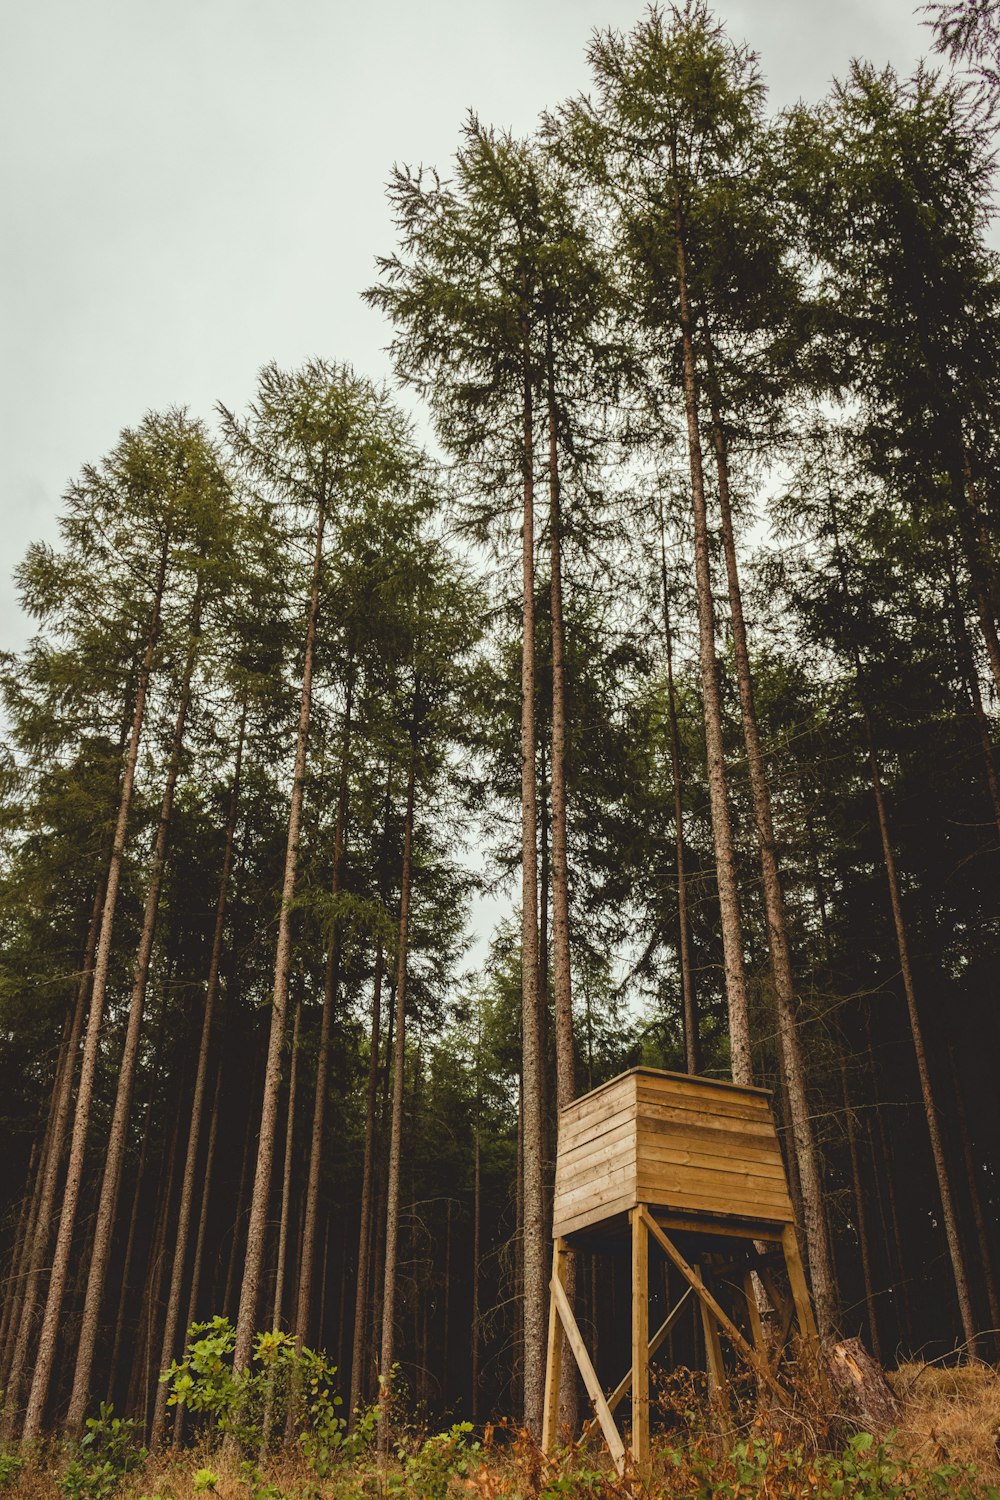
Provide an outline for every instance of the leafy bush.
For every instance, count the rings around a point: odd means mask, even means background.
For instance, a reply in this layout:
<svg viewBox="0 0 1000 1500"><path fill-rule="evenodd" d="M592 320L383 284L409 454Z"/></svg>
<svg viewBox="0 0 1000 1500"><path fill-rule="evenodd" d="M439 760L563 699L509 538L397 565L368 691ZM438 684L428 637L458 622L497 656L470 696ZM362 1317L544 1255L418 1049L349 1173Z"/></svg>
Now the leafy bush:
<svg viewBox="0 0 1000 1500"><path fill-rule="evenodd" d="M147 1450L138 1443L140 1424L135 1421L116 1418L111 1404L102 1403L97 1417L86 1420L86 1431L79 1444L76 1456L70 1462L60 1481L60 1488L68 1500L106 1500L118 1492L127 1473L142 1466L148 1456Z"/></svg>
<svg viewBox="0 0 1000 1500"><path fill-rule="evenodd" d="M480 1443L468 1440L474 1428L470 1422L461 1422L452 1426L448 1431L428 1438L414 1454L400 1453L404 1467L398 1485L423 1500L447 1500L452 1479L466 1480L481 1451Z"/></svg>
<svg viewBox="0 0 1000 1500"><path fill-rule="evenodd" d="M328 1478L338 1459L355 1453L358 1443L345 1444L346 1421L340 1414L342 1399L336 1390L336 1370L323 1353L306 1348L297 1352L293 1336L276 1330L256 1335L250 1367L238 1375L233 1369L235 1331L227 1318L217 1317L206 1323L191 1326L185 1357L172 1365L160 1378L169 1384L168 1404L186 1406L193 1412L204 1414L211 1428L234 1439L245 1453L257 1455L266 1446L269 1433L282 1430L289 1405L293 1407L293 1425L304 1456L318 1478Z"/></svg>
<svg viewBox="0 0 1000 1500"><path fill-rule="evenodd" d="M0 1490L17 1487L23 1465L23 1459L12 1454L0 1453Z"/></svg>

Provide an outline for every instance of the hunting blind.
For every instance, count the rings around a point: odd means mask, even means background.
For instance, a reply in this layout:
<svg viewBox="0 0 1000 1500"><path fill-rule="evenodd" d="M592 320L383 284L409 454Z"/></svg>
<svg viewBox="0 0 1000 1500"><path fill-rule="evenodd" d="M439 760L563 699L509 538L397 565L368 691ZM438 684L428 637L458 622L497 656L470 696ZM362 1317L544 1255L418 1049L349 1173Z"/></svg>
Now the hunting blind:
<svg viewBox="0 0 1000 1500"><path fill-rule="evenodd" d="M547 1352L543 1448L550 1452L556 1443L563 1341L572 1352L619 1473L625 1468L626 1450L612 1413L631 1388L631 1454L638 1469L649 1459L649 1362L671 1333L690 1298L695 1297L701 1318L711 1380L721 1390L726 1379L720 1336L724 1335L761 1382L780 1392L774 1366L795 1319L804 1342L817 1351L816 1329L799 1251L784 1167L767 1090L638 1067L579 1098L560 1110L553 1210L553 1266ZM631 1247L631 1367L616 1388L605 1396L565 1291L567 1258L576 1249L598 1252L619 1248L624 1240ZM651 1338L649 1326L649 1241L658 1246L686 1283L683 1295ZM764 1337L755 1275L777 1315L777 1348ZM745 1336L722 1304L736 1287L749 1337ZM774 1274L783 1266L788 1278L787 1295Z"/></svg>

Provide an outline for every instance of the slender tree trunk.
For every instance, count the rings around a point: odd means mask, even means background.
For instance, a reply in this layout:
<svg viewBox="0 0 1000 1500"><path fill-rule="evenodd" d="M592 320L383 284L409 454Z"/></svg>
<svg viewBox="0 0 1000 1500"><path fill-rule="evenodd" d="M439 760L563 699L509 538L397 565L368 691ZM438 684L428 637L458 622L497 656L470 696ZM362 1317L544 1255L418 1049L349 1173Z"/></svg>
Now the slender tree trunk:
<svg viewBox="0 0 1000 1500"><path fill-rule="evenodd" d="M472 1285L472 1306L470 1372L471 1387L470 1400L470 1419L475 1424L478 1420L479 1363L480 1353L480 1281L481 1247L481 1154L480 1129L477 1108L477 1121L474 1134L473 1228Z"/></svg>
<svg viewBox="0 0 1000 1500"><path fill-rule="evenodd" d="M568 877L568 849L566 759L566 677L562 582L560 485L556 402L551 325L546 327L551 649L552 660L551 755L553 957L556 1067L556 1112L575 1099L577 1091L573 1026ZM560 1422L573 1433L577 1419L577 1387L568 1364L560 1393ZM565 1291L571 1306L575 1304L577 1271L576 1255L569 1254L565 1270Z"/></svg>
<svg viewBox="0 0 1000 1500"><path fill-rule="evenodd" d="M67 1171L57 1237L22 1437L25 1443L36 1442L41 1433L56 1350L84 1162L85 1149L107 987L114 921L124 855L124 848L151 671L160 624L160 615L167 570L169 539L165 538L159 559L144 655L138 678L130 738L109 865L77 1095Z"/></svg>
<svg viewBox="0 0 1000 1500"><path fill-rule="evenodd" d="M694 521L695 572L699 625L699 648L704 707L708 780L722 931L723 954L729 1022L732 1076L738 1084L753 1085L752 1057L736 861L729 808L724 751L722 711L716 648L707 518L692 322L688 293L686 256L679 191L675 188L675 242L683 364L683 382Z"/></svg>
<svg viewBox="0 0 1000 1500"><path fill-rule="evenodd" d="M203 1177L201 1199L186 1317L181 1342L186 1343L189 1332L196 1319L199 1301L207 1224L213 1183L213 1172L217 1134L222 1075L222 1058L217 1067ZM173 1432L173 1447L179 1449L183 1441L185 1410L184 1404L175 1407L175 1416Z"/></svg>
<svg viewBox="0 0 1000 1500"><path fill-rule="evenodd" d="M217 899L198 1057L187 1142L177 1227L159 1368L167 1369L174 1357L195 1187L209 1058L220 972L229 881L232 868L240 792L240 785L248 703L244 696L238 731L233 778L229 801L224 852ZM164 1383L157 1386L150 1443L151 1450L155 1452L161 1445L166 1427L168 1390Z"/></svg>
<svg viewBox="0 0 1000 1500"><path fill-rule="evenodd" d="M673 788L678 917L678 952L681 970L682 1004L686 1070L689 1074L696 1075L700 1068L700 1048L691 951L683 817L683 790L681 772L680 740L673 666L673 638L666 555L665 528L661 496L659 503L660 556L667 677L667 691L671 771Z"/></svg>
<svg viewBox="0 0 1000 1500"><path fill-rule="evenodd" d="M405 1054L406 985L416 768L416 729L417 693L415 689L410 762L408 776L402 852L399 935L395 1006L395 1034L392 1057L392 1102L390 1123L386 1213L385 1251L379 1382L379 1448L384 1456L388 1451L392 1367L394 1362L396 1273L399 1225L400 1182Z"/></svg>
<svg viewBox="0 0 1000 1500"><path fill-rule="evenodd" d="M867 1205L862 1179L855 1118L850 1096L842 1041L838 1049L842 1097L851 1168L851 1174L870 1341L872 1354L881 1366L882 1360L876 1298L871 1260Z"/></svg>
<svg viewBox="0 0 1000 1500"><path fill-rule="evenodd" d="M258 1295L263 1259L281 1070L281 1055L284 1032L291 950L291 909L295 891L312 693L313 661L319 608L325 514L322 504L317 519L310 605L306 629L299 719L276 952L272 1013L264 1081L259 1137L234 1351L234 1370L242 1374L249 1365L257 1315Z"/></svg>
<svg viewBox="0 0 1000 1500"><path fill-rule="evenodd" d="M942 1210L942 1214L966 1348L972 1358L978 1358L978 1341L967 1273L950 1178L917 1002L898 876L871 722L862 702L862 715L868 749L869 762L902 978L924 1109Z"/></svg>
<svg viewBox="0 0 1000 1500"><path fill-rule="evenodd" d="M524 315L522 606L521 762L522 833L522 926L521 959L522 981L523 1191L522 1240L523 1269L524 1423L536 1436L540 1433L543 1400L546 1296L546 1239L544 1185L544 1124L542 1086L544 1063L540 1043L540 999L538 991L537 811L535 702L534 507L534 424L531 381L529 323Z"/></svg>
<svg viewBox="0 0 1000 1500"><path fill-rule="evenodd" d="M821 1163L812 1123L798 1021L785 900L782 885L773 821L770 791L759 734L731 511L728 451L720 413L713 400L712 421L737 680L753 807L761 860L762 886L777 1010L781 1060L787 1083L790 1121L802 1197L806 1246L817 1320L821 1337L832 1334L837 1320L838 1298L825 1213Z"/></svg>
<svg viewBox="0 0 1000 1500"><path fill-rule="evenodd" d="M129 1218L129 1225L119 1281L119 1295L113 1344L107 1379L107 1401L113 1401L121 1348L123 1343L131 1271L143 1192L146 1160L153 1115L151 1079L150 1092L145 1105L143 1128L136 1170L132 1206Z"/></svg>
<svg viewBox="0 0 1000 1500"><path fill-rule="evenodd" d="M105 891L103 881L97 887L83 955L83 961L65 1055L65 1065L57 1077L57 1091L49 1143L42 1174L39 1200L31 1237L24 1284L19 1301L16 1334L6 1386L6 1401L9 1413L15 1411L20 1400L26 1368L26 1362L34 1327L45 1262L52 1239L54 1210L71 1108L76 1065L87 1002L90 992Z"/></svg>
<svg viewBox="0 0 1000 1500"><path fill-rule="evenodd" d="M377 947L373 984L363 1169L360 1205L360 1215L352 1354L350 1403L348 1417L349 1431L353 1431L363 1392L363 1378L367 1346L367 1320L369 1289L369 1269L373 1212L373 1183L375 1152L375 1125L381 1021L381 997L384 961L382 941Z"/></svg>
<svg viewBox="0 0 1000 1500"><path fill-rule="evenodd" d="M274 1331L280 1331L283 1308L290 1214L290 1206L297 1082L301 1004L300 998L294 1013L288 1096L278 1247L271 1326Z"/></svg>
<svg viewBox="0 0 1000 1500"><path fill-rule="evenodd" d="M349 770L353 692L353 662L348 667L340 778L335 833L331 892L333 916L325 967L324 992L316 1075L310 1154L304 1216L302 1258L300 1265L295 1320L296 1345L300 1350L307 1339L312 1308L312 1289L322 1157L324 1121L328 1086L331 1030L338 986L340 949L336 908L342 882L348 804Z"/></svg>
<svg viewBox="0 0 1000 1500"><path fill-rule="evenodd" d="M80 1331L73 1384L65 1425L66 1434L76 1435L82 1427L90 1394L91 1377L129 1125L136 1068L138 1063L143 1015L176 789L200 631L201 598L200 585L196 591L190 626L191 637L181 686L162 801L150 866L143 922L134 973L125 1043L119 1066L115 1103L108 1141L97 1214L94 1242Z"/></svg>
<svg viewBox="0 0 1000 1500"><path fill-rule="evenodd" d="M1000 1338L1000 1300L994 1271L989 1232L979 1184L979 1176L965 1102L965 1097L958 1070L953 1046L949 1045L948 1050L951 1078L969 1195L983 1275L991 1324L992 1341L995 1348Z"/></svg>
<svg viewBox="0 0 1000 1500"><path fill-rule="evenodd" d="M900 966L920 1087L942 1210L942 1214L965 1342L969 1355L974 1359L978 1357L977 1336L966 1268L951 1183L926 1051L911 962L899 880L874 735L863 684L864 678L860 652L852 642L855 688L863 726ZM851 597L847 572L834 515L836 559L848 618L852 618Z"/></svg>

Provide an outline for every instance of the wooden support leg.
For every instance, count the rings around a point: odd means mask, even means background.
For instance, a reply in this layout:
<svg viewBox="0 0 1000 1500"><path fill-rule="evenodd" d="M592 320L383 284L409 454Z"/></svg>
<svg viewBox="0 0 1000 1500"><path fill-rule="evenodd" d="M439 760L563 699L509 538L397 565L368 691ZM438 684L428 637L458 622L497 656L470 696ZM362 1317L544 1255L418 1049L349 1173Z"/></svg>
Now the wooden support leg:
<svg viewBox="0 0 1000 1500"><path fill-rule="evenodd" d="M758 1352L766 1358L767 1350L757 1298L757 1294L752 1271L748 1269L744 1274L742 1282L753 1343Z"/></svg>
<svg viewBox="0 0 1000 1500"><path fill-rule="evenodd" d="M693 1288L687 1287L654 1336L650 1339L648 1359L650 1363L672 1332L683 1312L688 1301L693 1295ZM631 1366L619 1383L608 1397L608 1408L613 1411L631 1387L632 1372Z"/></svg>
<svg viewBox="0 0 1000 1500"><path fill-rule="evenodd" d="M632 1348L632 1458L641 1475L648 1468L650 1452L649 1431L649 1315L648 1292L648 1234L642 1207L631 1210L632 1292L631 1344Z"/></svg>
<svg viewBox="0 0 1000 1500"><path fill-rule="evenodd" d="M566 1336L585 1384L619 1475L623 1474L625 1465L625 1449L597 1377L562 1284L558 1277L554 1277L552 1283L553 1299Z"/></svg>
<svg viewBox="0 0 1000 1500"><path fill-rule="evenodd" d="M707 1307L721 1329L762 1380L769 1384L780 1397L784 1398L785 1394L775 1379L765 1359L749 1345L705 1284L699 1272L690 1266L678 1249L644 1207L635 1211L642 1216L649 1233L668 1256L687 1282L692 1286L701 1303Z"/></svg>
<svg viewBox="0 0 1000 1500"><path fill-rule="evenodd" d="M726 1389L726 1376L718 1324L709 1306L703 1301L699 1301L705 1341L710 1393L716 1397L723 1397Z"/></svg>
<svg viewBox="0 0 1000 1500"><path fill-rule="evenodd" d="M556 1283L565 1288L567 1259L567 1249L564 1239L557 1238L554 1242L547 1344L547 1354L543 1416L542 1447L544 1453L551 1453L557 1444L558 1436L558 1422L563 1340L555 1290Z"/></svg>
<svg viewBox="0 0 1000 1500"><path fill-rule="evenodd" d="M782 1245L796 1317L803 1342L807 1345L818 1363L819 1359L819 1339L794 1225L787 1225L782 1233Z"/></svg>

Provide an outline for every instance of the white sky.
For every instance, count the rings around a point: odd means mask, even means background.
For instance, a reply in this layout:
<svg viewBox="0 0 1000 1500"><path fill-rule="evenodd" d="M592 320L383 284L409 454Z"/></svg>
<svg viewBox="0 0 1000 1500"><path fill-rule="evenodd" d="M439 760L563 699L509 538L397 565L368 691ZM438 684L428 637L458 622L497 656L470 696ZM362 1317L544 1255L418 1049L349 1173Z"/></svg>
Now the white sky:
<svg viewBox="0 0 1000 1500"><path fill-rule="evenodd" d="M61 490L83 462L100 456L145 410L178 403L209 417L216 397L238 407L252 394L256 370L269 358L290 366L315 353L346 361L374 377L388 374L385 325L357 295L373 276L373 257L394 244L382 187L394 160L447 166L464 112L472 105L486 121L527 132L543 108L588 85L584 46L594 26L630 27L642 11L640 0L432 0L350 5L334 0L9 0L0 7L0 319L0 647L17 647L26 634L9 575L30 539L53 535ZM818 97L854 54L909 69L928 37L906 0L727 0L718 8L733 34L759 49L775 104Z"/></svg>

